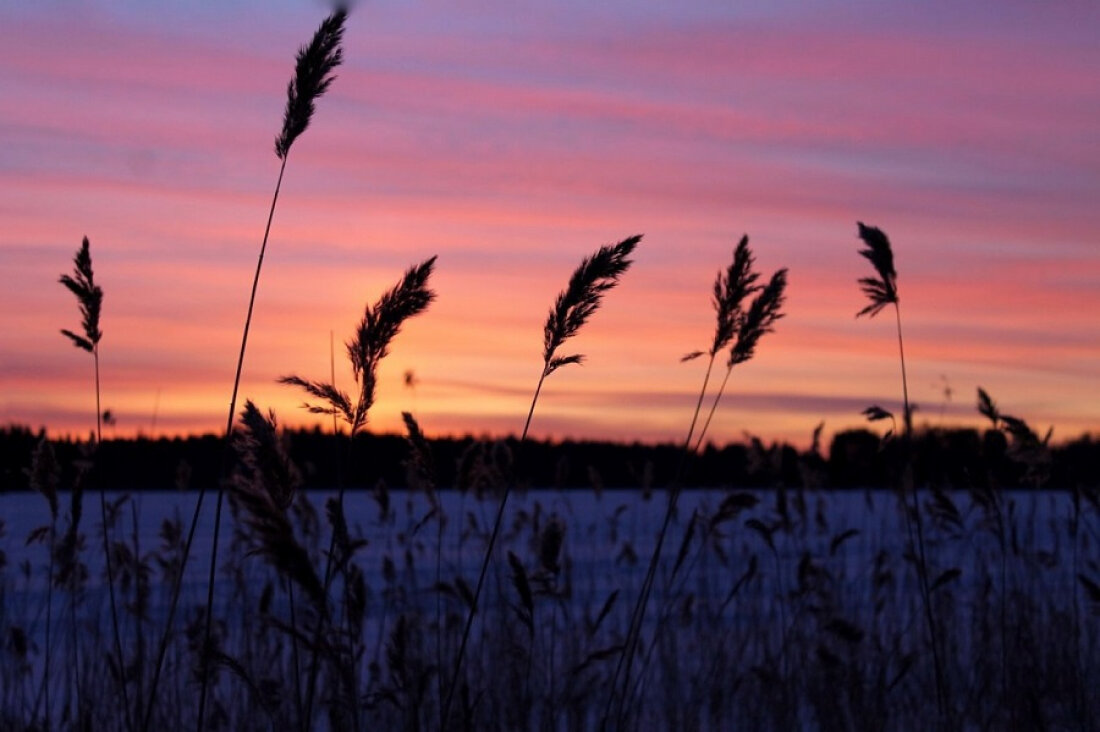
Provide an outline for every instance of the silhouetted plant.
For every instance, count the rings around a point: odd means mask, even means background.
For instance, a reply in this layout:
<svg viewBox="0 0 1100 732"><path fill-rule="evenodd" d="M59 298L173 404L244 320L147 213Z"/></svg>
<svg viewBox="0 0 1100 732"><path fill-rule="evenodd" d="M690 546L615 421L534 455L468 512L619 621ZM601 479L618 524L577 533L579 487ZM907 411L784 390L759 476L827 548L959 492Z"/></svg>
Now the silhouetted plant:
<svg viewBox="0 0 1100 732"><path fill-rule="evenodd" d="M352 437L364 426L375 397L378 365L388 353L391 341L396 336L405 320L422 312L434 299L435 293L426 286L437 257L431 258L408 270L401 281L382 296L374 306L367 306L353 339L345 344L358 390L357 399L353 402L347 393L339 389L335 384L306 379L295 375L280 377L280 383L299 387L319 403L306 402L303 406L311 413L331 415L341 418L350 428Z"/></svg>
<svg viewBox="0 0 1100 732"><path fill-rule="evenodd" d="M614 245L604 245L594 254L584 259L572 275L566 289L560 292L544 326L544 362L520 439L521 444L526 439L537 402L545 379L561 366L583 363L583 354L559 355L558 350L567 340L575 335L599 307L605 294L614 287L632 263L630 256L641 239L641 234L627 238ZM508 482L501 496L465 624L442 712L441 725L446 728L473 623L487 572L500 531L511 487Z"/></svg>
<svg viewBox="0 0 1100 732"><path fill-rule="evenodd" d="M288 456L273 413L264 415L251 400L247 400L240 416L241 429L234 434L234 443L240 462L233 483L233 498L245 512L245 521L257 552L287 580L302 588L320 617L328 611L321 580L314 570L306 550L296 541L287 513L301 479L298 471Z"/></svg>
<svg viewBox="0 0 1100 732"><path fill-rule="evenodd" d="M901 479L901 490L905 501L910 501L903 511L911 542L916 548L916 565L921 596L933 654L938 706L943 723L950 725L949 706L940 646L940 636L933 611L931 595L935 587L929 580L929 571L919 499L913 477L911 440L912 436L912 407L909 400L896 271L890 240L880 229L857 222L859 235L866 247L858 252L871 263L878 277L859 278L859 284L870 302L855 315L873 317L890 305L894 306L903 391L904 467ZM872 421L893 418L891 412L873 405L863 412Z"/></svg>
<svg viewBox="0 0 1100 732"><path fill-rule="evenodd" d="M315 109L315 103L328 89L334 79L333 71L343 60L342 41L347 10L340 7L322 22L309 43L297 51L295 73L287 87L287 98L282 127L275 141L275 152L281 163L252 283L225 429L227 447L231 439L238 392L260 274L288 156L293 144L309 125ZM215 516L207 594L204 650L209 646L214 584L222 510L224 501L224 487L219 485ZM174 591L155 667L143 729L148 729L152 714L153 704L178 601L183 572L182 567ZM184 550L183 562L186 566L205 493L205 486L201 486ZM208 665L204 661L199 706L199 730L203 728L207 695Z"/></svg>
<svg viewBox="0 0 1100 732"><path fill-rule="evenodd" d="M866 246L858 253L867 259L875 269L877 277L867 277L859 279L860 286L869 301L867 305L857 313L856 318L865 315L873 318L889 305L893 305L895 310L902 376L904 413L903 418L906 434L910 434L912 427L911 407L909 402L900 315L900 308L897 287L897 278L891 246L888 238L880 229L857 222L860 237Z"/></svg>
<svg viewBox="0 0 1100 732"><path fill-rule="evenodd" d="M678 469L669 492L668 504L640 593L635 605L627 635L613 678L603 725L610 723L611 704L618 698L617 718L620 724L630 687L631 669L640 638L641 628L651 593L665 539L681 493L681 482L687 461L701 446L734 367L751 359L762 336L774 329L775 322L783 316L787 272L785 268L775 272L766 285L758 286L759 274L753 270L754 259L745 234L734 249L732 261L727 269L718 273L714 284L712 301L716 314L715 332L709 350L689 353L681 360L688 361L704 355L710 356L687 435L684 442ZM717 354L728 348L727 369L721 385L714 395L710 411L692 447L692 440ZM755 295L747 308L742 306L746 298ZM673 578L682 563L677 562L672 572Z"/></svg>
<svg viewBox="0 0 1100 732"><path fill-rule="evenodd" d="M301 388L317 402L307 402L303 405L310 413L331 415L341 418L350 427L349 454L356 434L366 424L369 411L375 400L378 365L388 353L392 341L406 320L424 311L435 298L435 294L427 285L436 260L434 256L406 271L400 282L382 295L374 305L367 305L353 338L345 343L358 393L355 401L335 384L307 379L294 375L280 377L280 383ZM342 524L345 488L341 482L335 504L331 506L330 515L333 519L333 531L327 556L322 592L327 601L334 565L346 569L350 555L347 541L340 541L342 533L337 525ZM317 654L326 617L319 617L315 634L314 649L306 695L305 720L310 720L318 670ZM345 603L347 599L348 578L345 576Z"/></svg>
<svg viewBox="0 0 1100 732"><path fill-rule="evenodd" d="M93 358L96 411L96 444L102 443L102 429L103 413L101 406L99 356L99 344L103 335L100 324L103 296L102 288L95 283L90 250L90 242L85 235L80 248L74 256L74 269L72 275L61 275L58 281L76 296L80 309L82 321L82 335L63 328L60 332L72 341L74 346L91 354ZM105 558L110 606L115 649L120 667L125 666L125 658L122 651L114 584L113 562L111 557L105 489L101 484L99 493L102 525L102 541ZM126 723L129 728L130 713L127 686L124 680L121 686Z"/></svg>

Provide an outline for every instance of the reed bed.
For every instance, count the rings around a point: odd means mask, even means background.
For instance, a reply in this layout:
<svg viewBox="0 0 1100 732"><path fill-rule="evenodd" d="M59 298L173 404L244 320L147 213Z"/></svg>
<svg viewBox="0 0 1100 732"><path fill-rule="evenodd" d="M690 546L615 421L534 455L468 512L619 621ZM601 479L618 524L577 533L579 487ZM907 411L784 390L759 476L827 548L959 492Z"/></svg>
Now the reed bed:
<svg viewBox="0 0 1100 732"><path fill-rule="evenodd" d="M776 729L929 729L943 724L936 702L935 666L923 631L924 608L905 544L898 498L889 491L816 491L795 486L778 489L685 491L673 528L686 534L692 524L707 524L686 543L677 582L657 584L646 632L655 640L640 649L625 728ZM327 611L319 593L328 539L322 497L296 491L285 508L257 488L263 459L247 458L234 485L232 539L221 563L212 625L216 644L207 727L269 730L277 725L315 729L380 728L436 729L443 703L439 677L450 677L472 601L472 583L492 529L500 464L490 456L461 491L403 491L353 496L346 518L359 590L333 594ZM1002 492L1005 543L978 493L924 491L929 562L960 569L932 592L934 613L944 634L943 674L952 721L961 728L1095 729L1100 638L1096 602L1077 575L1096 576L1100 515L1093 495L1052 494L1018 490ZM630 598L640 591L664 505L658 494L646 502L635 491L525 491L514 495L480 607L485 619L470 636L450 724L458 729L590 728L599 724L613 682L615 660L631 626ZM82 720L95 729L125 729L119 702L124 677L101 671L114 654L103 562L77 538L77 551L56 557L72 571L56 571L60 612L49 620L43 610L51 552L34 543L0 574L5 645L2 724L9 729L44 728L47 688L57 729L75 726L77 681L83 692ZM191 493L111 497L128 523L117 576L122 637L132 676L152 662L149 638L170 599ZM204 581L196 571L181 604L182 623L172 634L153 726L171 729L194 728L204 622ZM344 619L325 630L315 710L305 720L294 689L308 682L309 621L327 614ZM243 449L277 452L278 433L241 427L255 444ZM59 535L71 524L72 496L61 492ZM46 628L52 628L54 664L43 678ZM69 598L75 603L80 659L69 632ZM358 684L349 707L345 683L352 676ZM294 480L286 463L270 472ZM669 556L660 573L670 577L675 559ZM49 504L42 499L37 513L49 521Z"/></svg>

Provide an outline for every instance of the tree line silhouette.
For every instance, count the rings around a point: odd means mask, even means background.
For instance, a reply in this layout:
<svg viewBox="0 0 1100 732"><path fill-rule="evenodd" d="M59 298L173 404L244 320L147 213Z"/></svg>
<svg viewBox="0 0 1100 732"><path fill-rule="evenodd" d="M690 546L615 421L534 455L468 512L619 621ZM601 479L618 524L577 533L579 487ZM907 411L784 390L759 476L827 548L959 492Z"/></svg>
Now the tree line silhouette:
<svg viewBox="0 0 1100 732"><path fill-rule="evenodd" d="M683 453L680 445L583 441L520 441L514 437L496 439L472 436L429 438L432 477L438 487L483 492L494 483L489 477L503 478L518 487L575 489L636 488L644 491L669 487ZM853 489L891 485L902 460L900 444L863 428L837 432L825 451L816 446L802 451L787 443L766 443L751 437L744 442L704 446L686 468L682 483L689 488L778 488ZM1087 434L1036 454L1017 455L1005 435L998 430L928 429L915 431L912 444L916 485L961 490L975 487L1068 489L1100 486L1100 443ZM218 481L224 447L221 437L205 435L188 437L106 439L88 460L91 440L64 438L50 440L61 472L61 487L72 486L81 465L90 465L89 479L120 491L192 489ZM352 454L364 457L345 465L348 435L333 435L316 428L286 431L290 456L299 468L304 489L415 487L421 466L412 466L407 438L395 434L357 433ZM30 457L45 432L14 424L0 429L0 491L29 490Z"/></svg>

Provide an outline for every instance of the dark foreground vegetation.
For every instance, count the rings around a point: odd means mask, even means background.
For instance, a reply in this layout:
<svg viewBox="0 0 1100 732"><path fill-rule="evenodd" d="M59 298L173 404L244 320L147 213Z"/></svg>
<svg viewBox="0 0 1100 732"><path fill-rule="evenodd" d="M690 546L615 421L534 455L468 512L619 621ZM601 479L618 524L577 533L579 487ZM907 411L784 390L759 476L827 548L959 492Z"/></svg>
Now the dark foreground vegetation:
<svg viewBox="0 0 1100 732"><path fill-rule="evenodd" d="M120 643L114 642L100 544L105 527L80 512L82 488L98 479L100 458L127 443L104 443L93 459L71 443L31 445L30 479L47 525L3 527L26 560L0 564L1 729L194 729L199 679L208 676L207 729L581 729L601 726L618 729L1098 729L1100 674L1100 507L1095 489L1035 486L1015 452L1003 457L1017 482L995 485L996 470L980 483L941 491L932 482L919 492L926 552L918 558L903 529L904 496L891 490L826 490L817 481L832 463L811 453L793 457L797 471L768 471L769 452L734 446L705 458L758 481L765 474L776 481L766 490L746 490L729 480L674 516L670 553L662 562L624 710L609 709L617 662L631 629L631 598L639 592L668 485L660 485L661 450L619 446L615 460L653 460L653 489L536 491L508 515L471 634L449 713L443 710L466 620L474 609L475 564L491 537L494 504L521 464L593 461L591 445L517 445L361 437L364 455L389 455L408 491L349 489L348 508L302 491L296 462L286 450L304 434L280 435L262 415L249 411L237 434L229 487L230 524L214 602L206 606L201 585L183 589L178 622L168 629L157 695L150 695L167 610L183 564L187 519L113 492L107 512ZM936 703L936 663L915 578L920 561L928 568L944 712ZM889 486L905 467L860 433L833 444L868 445ZM458 463L452 491L436 491L437 464ZM221 440L160 442L218 456ZM307 431L320 463L334 443ZM7 430L5 443L36 438L25 430ZM181 481L198 479L198 471L178 470ZM203 645L208 606L213 634ZM988 470L979 450L971 464ZM1095 449L1085 440L1066 451Z"/></svg>

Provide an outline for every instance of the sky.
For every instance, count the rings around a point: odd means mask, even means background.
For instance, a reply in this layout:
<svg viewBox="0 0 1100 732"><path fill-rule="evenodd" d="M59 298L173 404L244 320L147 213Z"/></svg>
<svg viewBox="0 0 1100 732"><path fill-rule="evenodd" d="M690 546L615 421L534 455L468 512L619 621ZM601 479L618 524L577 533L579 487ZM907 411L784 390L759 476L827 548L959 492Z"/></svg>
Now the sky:
<svg viewBox="0 0 1100 732"><path fill-rule="evenodd" d="M402 411L413 412L428 435L504 435L521 431L542 365L542 330L549 308L583 256L633 234L643 234L632 268L567 349L587 357L547 379L530 429L534 437L678 441L688 429L706 364L679 357L708 346L715 327L710 288L745 233L763 275L789 268L787 313L749 362L735 367L708 436L717 443L752 435L804 445L821 421L826 433L867 425L859 412L872 403L900 411L901 383L894 315L855 319L865 302L856 281L872 272L858 253L857 220L882 228L894 245L910 393L920 426L979 426L974 393L982 385L1006 411L1063 440L1100 429L1100 5L1089 2L716 2L379 2L358 2L347 23L344 66L290 154L264 263L240 391L289 426L332 425L302 410L302 394L275 381L288 373L354 388L343 346L364 312L408 267L436 254L435 303L399 333L382 367L370 429L397 432ZM329 11L317 0L186 2L44 0L0 6L0 424L45 426L54 434L87 434L96 422L92 360L58 332L80 326L76 301L58 282L86 235L104 297L100 354L103 404L118 420L105 436L205 433L224 430L250 284L280 163L274 152L295 53Z"/></svg>

